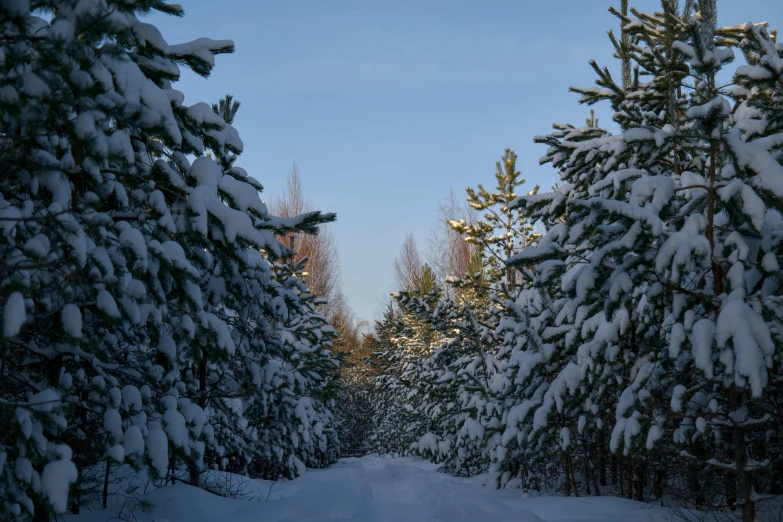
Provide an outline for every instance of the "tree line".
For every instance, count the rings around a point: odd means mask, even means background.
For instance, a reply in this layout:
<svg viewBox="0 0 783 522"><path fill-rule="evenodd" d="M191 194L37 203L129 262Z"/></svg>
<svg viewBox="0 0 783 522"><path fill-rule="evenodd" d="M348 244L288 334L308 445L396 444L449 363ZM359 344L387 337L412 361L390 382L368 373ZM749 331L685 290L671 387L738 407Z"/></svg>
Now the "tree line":
<svg viewBox="0 0 783 522"><path fill-rule="evenodd" d="M607 103L612 108L614 132L601 128L593 116L583 125L556 124L550 134L534 137L547 150L540 162L556 169L553 188L524 191L514 152L508 149L498 163L492 188L467 189L467 201L475 213L443 220L460 243L470 246L463 261L436 266L420 262L409 238L393 266L397 290L367 341L373 352L363 360L373 420L364 438L376 451L423 455L453 473L489 473L492 487L518 487L530 492L559 491L567 495L614 495L632 499L666 501L676 509L694 508L724 517L755 521L783 494L783 310L781 306L783 210L783 47L766 23L717 24L717 1L662 0L656 12L610 8L622 26L619 38L610 31L619 78L597 61L590 61L597 77L595 87L572 88L583 104Z"/></svg>
<svg viewBox="0 0 783 522"><path fill-rule="evenodd" d="M240 104L229 96L214 104L188 100L176 85L184 67L207 78L218 54L234 52L232 41L203 38L183 44L169 44L158 28L140 18L151 12L180 17L183 7L160 0L44 0L3 2L0 6L0 151L0 297L2 320L0 364L0 520L40 520L108 505L114 482L130 473L161 485L180 481L208 488L212 470L273 479L296 477L308 467L323 467L336 461L340 451L337 399L342 395L339 346L358 335L348 307L340 298L336 246L328 231L318 234L336 215L315 210L304 200L295 175L287 193L269 208L261 198L262 185L239 165L244 145L233 125Z"/></svg>

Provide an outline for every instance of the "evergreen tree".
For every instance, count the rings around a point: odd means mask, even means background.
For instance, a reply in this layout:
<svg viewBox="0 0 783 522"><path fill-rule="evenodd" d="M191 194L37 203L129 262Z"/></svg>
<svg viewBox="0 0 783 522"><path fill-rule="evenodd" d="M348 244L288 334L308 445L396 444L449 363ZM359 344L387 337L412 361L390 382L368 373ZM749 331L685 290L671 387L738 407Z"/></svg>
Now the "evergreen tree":
<svg viewBox="0 0 783 522"><path fill-rule="evenodd" d="M652 467L681 464L693 500L714 503L723 496L731 507L741 505L744 520L754 520L754 478L768 468L753 456L753 443L765 429L765 390L780 347L763 315L774 316L777 301L766 293L768 273L757 268L773 246L762 239L777 226L776 193L764 180L781 165L748 130L764 110L746 111L745 90L724 90L714 78L734 56L730 48L764 32L759 26L716 28L714 3L702 2L697 16L677 11L675 2L664 2L662 13L641 16L633 25L636 42L633 58L651 81L642 85L632 98L613 91L581 90L587 103L606 98L624 109L615 116L628 130L621 135L581 139L585 132L567 128L545 140L553 146L546 158L562 171L564 189L552 194L520 198L517 203L531 217L564 222L551 228L540 244L514 257L511 263L532 266L552 297L565 292L552 307L557 315L553 325L563 336L551 337L557 357L566 356L533 415L533 431L559 419L565 430L600 437L600 417L589 417L589 409L617 411L609 447L627 462L625 495L641 499L644 474ZM675 440L668 454L655 453L662 440ZM727 469L732 469L734 485L722 490ZM734 76L740 85L751 75L741 67ZM694 88L683 81L688 75L698 78ZM610 81L603 72L598 83Z"/></svg>
<svg viewBox="0 0 783 522"><path fill-rule="evenodd" d="M466 235L466 241L474 244L481 251L485 264L484 270L498 291L502 287L508 292L522 282L518 281L516 270L505 265L505 260L511 257L516 251L529 245L535 237L529 224L518 212L510 208L509 204L517 197L516 188L525 183L516 167L516 154L510 149L506 149L500 161L496 163L496 191L490 193L480 184L476 190L467 187L469 205L474 209L485 212L483 218L473 223L466 223L463 219L449 223L452 228L459 233Z"/></svg>
<svg viewBox="0 0 783 522"><path fill-rule="evenodd" d="M263 364L280 351L291 361L308 360L306 369L294 371L291 386L297 405L286 404L295 430L315 434L304 453L289 452L287 471L296 468L296 458L315 465L333 460L334 440L328 433L328 377L334 365L321 321L313 318L302 287L290 288L285 278L275 279L273 264L291 254L274 236L293 230L312 232L335 216L315 212L283 220L270 215L258 195L261 185L230 160L244 148L235 130L205 103L184 105L184 95L173 88L184 65L204 77L210 74L214 55L234 50L231 42L206 39L170 46L155 27L138 18L151 10L181 17L182 7L158 1L97 2L88 11L74 1L54 0L29 6L26 2L5 3L0 11L3 84L0 162L6 168L0 190L3 323L0 419L7 428L0 437L0 514L4 520L43 520L89 501L81 496L95 490L82 470L106 469L107 481L113 465L127 463L165 481L189 468L194 482L203 467L229 454L254 455L264 450L246 416L252 400L241 391L252 385L235 365L238 357L250 359L260 380ZM284 306L301 311L300 319L284 314ZM72 497L68 497L69 486L79 481ZM314 351L316 359L301 356Z"/></svg>
<svg viewBox="0 0 783 522"><path fill-rule="evenodd" d="M716 510L754 520L765 494L778 494L783 486L783 473L775 446L780 440L781 367L779 246L783 163L780 150L783 50L763 23L719 28L715 1L662 1L659 12L616 11L623 33L619 42L610 34L623 69L623 82L615 82L609 70L591 62L598 76L596 88L573 88L587 104L609 101L622 132L613 135L598 126L593 114L584 127L561 125L536 141L550 147L541 163L551 163L561 178L550 193L515 195L518 178L510 151L498 166L498 192L469 191L474 208L487 210L484 221L472 226L456 221L452 226L482 248L471 278L455 282L462 291L444 299L405 290L397 295L399 319L387 325L427 324L433 339L427 352L413 349L420 340L412 329L396 338L394 380L398 393L385 395L385 408L396 409L392 430L406 435L407 448L445 465L448 471L473 473L489 467L493 486L545 490L556 487L569 495L609 493L640 500L671 495L698 508ZM734 69L731 83L721 84L737 49L748 63ZM526 228L508 223L538 223L545 233L532 241ZM386 367L378 367L378 382L391 383ZM490 285L469 284L484 277Z"/></svg>
<svg viewBox="0 0 783 522"><path fill-rule="evenodd" d="M240 106L241 106L241 102L237 100L234 100L232 94L227 94L224 98L220 99L217 104L213 103L212 106L212 110L222 118L226 124L231 125Z"/></svg>
<svg viewBox="0 0 783 522"><path fill-rule="evenodd" d="M408 429L408 419L406 405L410 390L409 383L403 379L403 374L408 364L420 356L421 345L410 341L416 337L411 328L400 318L400 313L389 305L381 320L375 322L378 349L372 356L373 370L376 375L373 379L371 389L374 424L370 438L370 442L375 451L381 453L406 454L414 440L418 438L417 432Z"/></svg>

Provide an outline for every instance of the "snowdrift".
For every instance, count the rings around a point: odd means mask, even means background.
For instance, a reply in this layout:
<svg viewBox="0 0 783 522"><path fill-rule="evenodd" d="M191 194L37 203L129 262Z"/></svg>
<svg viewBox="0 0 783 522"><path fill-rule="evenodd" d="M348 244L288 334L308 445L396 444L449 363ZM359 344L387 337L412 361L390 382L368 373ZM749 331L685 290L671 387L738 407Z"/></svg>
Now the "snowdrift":
<svg viewBox="0 0 783 522"><path fill-rule="evenodd" d="M387 458L367 456L342 460L332 468L325 470L311 470L296 480L278 483L242 480L243 499L224 498L204 490L182 484L155 489L140 498L153 504L151 513L135 513L137 522L297 522L365 521L370 522L425 522L446 520L450 522L571 522L658 522L671 521L675 515L667 509L622 499L603 497L572 498L554 497L523 498L519 490L491 490L486 486L487 476L461 478L439 473L436 465L422 460L407 458ZM119 515L122 506L118 504L103 510L65 518L69 522L104 522Z"/></svg>

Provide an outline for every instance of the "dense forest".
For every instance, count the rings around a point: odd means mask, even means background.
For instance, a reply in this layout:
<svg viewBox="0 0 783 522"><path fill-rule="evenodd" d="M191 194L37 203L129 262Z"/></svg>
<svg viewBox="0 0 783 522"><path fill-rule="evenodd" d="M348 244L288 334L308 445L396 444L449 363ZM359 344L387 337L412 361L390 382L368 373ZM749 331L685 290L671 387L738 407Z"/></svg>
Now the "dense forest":
<svg viewBox="0 0 783 522"><path fill-rule="evenodd" d="M307 239L336 216L291 205L292 194L281 196L275 216L261 199L262 185L238 164L244 145L232 124L240 105L229 96L215 104L186 102L184 94L174 88L183 66L206 78L217 54L233 52L233 42L204 39L170 46L158 29L138 17L151 10L180 17L183 8L157 0L2 2L0 162L5 170L0 183L0 247L3 338L0 351L0 520L48 520L50 516L108 505L112 482L129 473L141 473L160 483L184 482L209 487L208 470L226 470L264 478L293 478L309 467L323 467L337 460L339 446L334 402L339 393L336 346L340 332L331 324L346 306L324 309L324 301L337 295L305 275L313 247L327 243Z"/></svg>
<svg viewBox="0 0 783 522"><path fill-rule="evenodd" d="M597 85L571 89L583 104L611 104L616 132L606 131L593 116L582 125L556 124L550 134L534 137L545 153L539 162L553 166L553 187L525 189L514 151L505 150L493 178L475 178L487 184L466 190L469 208L446 217L452 235L442 234L436 244L446 246L423 263L411 238L403 246L395 263L398 289L386 313L376 322L364 368L375 421L366 436L375 451L419 454L441 464L452 473L470 475L489 472L492 486L571 495L616 495L755 520L757 507L783 493L783 339L780 266L783 199L783 46L765 23L717 26L717 3L662 1L659 13L640 13L623 2L617 11L621 34L608 33L615 50L612 67L593 61Z"/></svg>

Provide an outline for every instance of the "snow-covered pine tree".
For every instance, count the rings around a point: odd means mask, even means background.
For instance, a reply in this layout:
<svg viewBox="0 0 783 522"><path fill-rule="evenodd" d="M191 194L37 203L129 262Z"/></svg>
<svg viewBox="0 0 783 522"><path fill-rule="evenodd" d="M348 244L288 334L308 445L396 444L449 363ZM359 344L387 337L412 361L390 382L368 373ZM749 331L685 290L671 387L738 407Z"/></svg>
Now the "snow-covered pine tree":
<svg viewBox="0 0 783 522"><path fill-rule="evenodd" d="M674 436L681 455L696 461L708 477L726 477L728 481L723 493L730 508L740 507L744 521L754 520L759 495L754 488L769 478L771 465L767 451L776 410L771 383L778 381L783 348L780 335L779 272L776 260L781 246L776 239L783 224L781 190L776 180L783 172L783 159L780 155L779 104L783 90L783 48L772 39L763 25L748 24L729 28L717 28L715 2L700 2L701 16L689 19L690 39L681 44L698 83L690 94L691 102L682 119L686 131L689 177L681 176L681 187L688 187L689 199L682 212L703 216L703 237L709 246L710 268L698 279L673 291L677 310L672 313L669 354L678 366L671 403L677 425ZM664 244L657 260L659 273L663 264L669 284L676 284L674 273L686 274L678 264L684 249L680 238L672 238ZM738 88L726 89L717 78L733 57L732 47L741 47L750 65L737 67L733 76ZM716 493L707 489L706 498L711 501Z"/></svg>
<svg viewBox="0 0 783 522"><path fill-rule="evenodd" d="M270 217L257 193L261 186L238 167L221 166L202 154L209 149L219 158L242 151L237 132L203 103L184 105L184 95L173 88L181 64L208 76L216 54L233 50L232 42L201 39L183 45L169 45L154 26L140 21L137 14L152 10L181 16L182 8L159 1L37 2L34 15L28 2L5 2L0 9L3 86L0 160L6 169L0 192L3 315L2 364L0 395L4 430L0 455L0 517L11 520L47 519L48 512L62 513L68 505L68 488L79 476L74 461L82 468L125 461L163 478L181 460L193 469L200 466L207 447L215 445L213 423L222 420L203 407L205 387L199 369L207 361L218 375L248 338L265 350L264 316L274 316L275 304L269 294L250 294L250 289L269 288L267 259L287 254L274 235L289 230L314 230L317 224L334 217L315 213L285 220ZM237 332L233 313L252 326ZM241 289L229 303L224 299L232 285Z"/></svg>
<svg viewBox="0 0 783 522"><path fill-rule="evenodd" d="M566 462L558 444L547 446L550 441L544 437L540 440L532 437L534 433L533 413L542 403L544 394L548 389L551 377L549 373L556 368L552 355L553 346L544 340L544 334L550 341L553 332L546 327L552 322L553 301L541 286L548 280L537 277L512 300L508 299L497 313L495 334L497 341L497 357L502 366L501 372L496 375L493 390L501 412L501 425L497 428L501 436L494 447L488 448L491 462L489 471L492 487L522 487L529 490L542 491L558 486L558 482L562 477L564 489L570 490L571 484L565 471L557 473Z"/></svg>
<svg viewBox="0 0 783 522"><path fill-rule="evenodd" d="M305 462L314 467L333 458L317 459L308 453L313 450L298 442L299 433L304 433L305 443L311 444L317 438L319 450L332 455L336 453L332 432L330 415L319 395L336 363L328 350L334 336L333 330L315 309L316 297L311 294L302 280L303 265L291 262L294 253L275 240L274 248L237 250L235 245L227 244L225 249L203 247L213 256L207 257L206 272L201 278L202 291L212 312L229 326L238 351L230 358L214 358L206 351L192 357L183 379L189 382L202 408L207 408L214 425L215 453L210 455L213 466L261 475L266 478L291 477L301 473ZM242 191L260 191L262 187L234 164L241 149L216 146L212 151L215 161L232 180L222 187L221 197L226 201L244 207ZM271 232L315 231L315 223L332 220L333 216L312 212L302 216L276 220ZM240 104L227 96L215 107L233 121ZM246 211L251 214L266 209L257 195ZM320 422L319 434L311 438L309 429ZM264 409L265 413L252 412L253 419L247 418L252 407ZM249 187L241 185L248 180L255 185ZM312 365L306 373L300 369L304 366ZM219 235L213 241L224 242Z"/></svg>
<svg viewBox="0 0 783 522"><path fill-rule="evenodd" d="M429 416L422 410L427 408L427 387L423 380L428 364L423 365L439 342L438 333L418 314L401 306L390 305L382 319L375 323L377 351L372 354L371 362L374 375L370 389L373 410L376 418L369 441L376 451L406 454L415 449L422 434L429 431ZM412 277L411 288L401 293L407 295L415 295L433 306L440 297L442 290L431 267L426 264L416 270ZM400 293L392 293L398 299Z"/></svg>
<svg viewBox="0 0 783 522"><path fill-rule="evenodd" d="M372 384L373 372L369 355L342 361L340 365L338 396L336 400L336 405L335 417L337 421L337 430L342 455L360 455L370 450L374 416L372 390ZM367 334L362 341L362 347L371 354L378 351L377 338L371 334Z"/></svg>
<svg viewBox="0 0 783 522"><path fill-rule="evenodd" d="M449 278L445 282L458 290L439 302L415 292L402 292L397 296L400 308L416 317L437 335L431 356L412 362L405 373L408 381L418 383L416 388L417 406L408 401L431 428L426 432L419 431L418 453L445 464L450 471L471 474L486 470L489 460L489 449L496 445L501 413L495 401L494 383L501 365L496 358L494 311L507 295L517 291L516 274L505 267L504 261L522 243L532 243L535 239L532 229L516 212L508 209L506 203L516 197L515 188L524 182L516 168L516 154L507 149L502 159L496 166L497 192L490 193L480 185L478 192L468 189L468 202L473 208L485 211L485 220L469 224L462 220L448 221L452 229L467 236L466 241L474 244L474 256L470 263L467 277L461 279Z"/></svg>
<svg viewBox="0 0 783 522"><path fill-rule="evenodd" d="M745 143L760 140L759 145L763 146L783 132L783 71L781 59L783 55L783 44L777 41L775 33L761 26L746 26L745 37L739 44L748 66L738 68L735 75L738 85L734 90L739 99L743 100L748 113L756 113L744 122L747 137ZM770 462L770 481L768 494L783 495L783 444L783 427L778 423L756 442L762 445ZM769 248L775 254L762 256L761 270L772 275L764 282L768 317L780 318L780 297L775 295L780 293L773 255L778 262L779 249ZM766 413L780 417L777 407L783 399L783 372L774 371L769 374L766 396ZM779 152L770 151L778 164L782 163ZM773 368L780 369L780 354L773 362ZM772 206L781 213L780 201L778 197ZM772 331L777 338L781 333L776 326ZM759 153L760 159L770 157ZM756 125L755 129L749 128Z"/></svg>
<svg viewBox="0 0 783 522"><path fill-rule="evenodd" d="M417 398L413 405L427 421L428 431L421 432L417 447L419 453L443 464L451 472L471 475L485 471L489 463L488 448L495 446L493 439L500 424L500 410L495 403L493 384L501 366L495 356L495 340L490 327L479 319L473 307L476 303L469 303L454 295L434 301L407 293L400 293L397 300L401 308L415 315L437 334L438 341L431 355L410 365L404 375L409 381L417 383Z"/></svg>
<svg viewBox="0 0 783 522"><path fill-rule="evenodd" d="M752 486L769 473L770 462L764 459L769 418L774 410L766 389L775 357L780 358L780 341L775 334L777 276L773 265L765 271L762 261L772 259L776 247L771 238L780 225L780 198L767 181L780 167L780 160L767 143L766 112L770 111L763 102L754 105L746 100L757 90L772 98L781 87L771 80L758 89L759 71L742 65L733 75L740 88L722 87L717 77L734 56L731 46L745 48L749 63L772 64L766 75L775 77L779 53L762 26L717 27L715 2L700 2L698 15L684 12L676 29L676 17L638 25L650 43L660 33L675 35L667 44L688 61L689 75L695 79L695 88L677 88L683 106L671 111L664 121L654 122L648 117L643 124L651 134L635 143L635 153L646 162L664 154L675 160L668 165L659 159L643 165L649 170L655 168L673 180L671 202L661 238L651 251L656 263L645 278L652 291L662 294L658 306L639 307L642 319L650 325L658 322L653 310L667 310L661 331L668 333L668 354L652 349L637 364L639 371L618 405L615 432L633 446L640 426L647 426L646 448L655 449L669 422L673 424L674 451L683 464L691 496L713 505L725 502L730 507L740 506L744 520L754 520L756 494ZM655 75L653 67L640 52L639 64ZM661 415L660 398L672 406L668 414ZM654 135L669 131L672 137L661 142Z"/></svg>
<svg viewBox="0 0 783 522"><path fill-rule="evenodd" d="M401 317L417 334L414 338L398 339L404 343L415 343L417 339L431 348L408 360L398 380L400 384L407 385L407 392L397 396L403 402L398 417L404 419L406 432L414 434L411 450L443 464L445 469L458 473L473 474L487 470L491 449L499 444L505 389L505 380L498 381L502 364L496 357L497 345L494 334L500 314L495 313L509 295L517 292L520 284L515 271L506 268L504 261L522 245L533 244L536 236L525 219L506 205L516 197L515 190L523 182L516 168L516 154L508 149L496 167L497 192L490 193L480 185L478 192L468 189L468 200L472 207L486 212L485 221L468 224L463 220L449 222L450 226L476 246L467 277L460 279L450 278L445 282L458 290L446 297L430 293L426 265L419 276L414 277L414 289L395 294Z"/></svg>
<svg viewBox="0 0 783 522"><path fill-rule="evenodd" d="M500 161L496 162L496 186L494 192L489 192L480 183L477 190L466 188L468 204L477 211L484 212L483 217L470 224L463 219L450 221L449 224L453 230L466 236L465 240L474 245L478 253L475 260L483 262L482 270L473 273L480 278L489 278L492 291L499 294L503 292L510 296L514 291L514 287L521 284L515 269L506 265L505 261L517 251L530 245L536 237L530 224L518 211L509 207L509 203L517 197L516 189L525 183L520 171L516 170L517 155L510 149L506 149ZM473 285L483 284L482 280L476 280Z"/></svg>
<svg viewBox="0 0 783 522"><path fill-rule="evenodd" d="M172 291L183 289L197 280L175 241L150 241L154 235L167 236L176 230L163 193L137 165L150 160L142 153L145 141L181 144L183 131L167 94L179 94L167 87L170 79L179 75L175 62L194 63L203 75L209 72L213 53L231 51L232 43L207 40L170 49L155 28L139 21L134 13L154 7L147 2L117 5L98 2L77 9L76 2L42 2L33 15L27 2L4 3L2 15L4 88L2 161L7 170L2 186L3 237L1 257L7 268L1 289L4 299L3 424L12 428L3 434L3 518L47 518L49 510L60 514L67 506L69 485L79 478L72 461L84 465L129 459L140 465L148 464L162 477L168 466L167 437L161 422L160 400L177 378L156 362L156 350L170 320L161 282L173 278ZM179 15L181 8L154 2L158 10Z"/></svg>
<svg viewBox="0 0 783 522"><path fill-rule="evenodd" d="M541 221L549 230L539 244L512 258L512 264L532 267L535 275L529 297L511 309L510 323L536 325L533 331L524 333L518 346L527 346L510 358L525 361L522 383L527 392L523 415L509 415L509 430L526 434L529 444L535 440L541 451L557 446L561 447L563 487L568 492L578 490L576 475L582 471L586 492L599 490L597 474L605 484L607 462L605 425L614 421L605 412L615 410L623 383L634 378L640 346L655 340L644 321L638 322L637 309L645 301L654 314L657 309L651 300L661 292L646 292L645 281L636 279L649 270L649 260L642 254L658 233L659 223L633 208L641 207L654 214L661 211L663 204L655 180L643 180L634 193L625 182L647 174L635 168L634 161L641 161L630 148L644 116L664 115L674 84L659 77L663 67L657 66L651 83L640 85L637 74L631 82L626 78L622 86L615 83L608 70L591 62L599 77L597 89L572 89L583 94L585 103L609 98L616 112L615 120L629 130L625 136L611 136L596 126L580 128L557 124L555 133L536 140L551 146L542 162L551 162L560 171L561 181L553 193L522 197L511 205L524 207L529 218ZM671 52L671 35L664 30L652 35L658 45L648 62L665 63L667 72L676 71L683 58ZM622 494L640 497L640 466L629 459L613 465L625 471L625 481L620 481ZM610 34L617 48L616 56L624 61L628 58L630 39L619 45ZM673 2L664 2L664 14L639 16L658 21L666 16ZM660 158L654 151L645 151L641 159L652 162ZM624 23L623 34L629 31L629 20L618 13ZM623 203L604 201L613 195ZM660 52L668 37L668 52ZM575 462L574 453L580 455L582 463Z"/></svg>
<svg viewBox="0 0 783 522"><path fill-rule="evenodd" d="M403 379L403 373L411 362L423 356L415 350L418 346L411 346L415 334L412 328L402 320L401 313L390 305L385 312L383 317L375 323L376 340L376 351L370 356L374 375L371 386L372 407L374 421L369 441L375 452L403 454L408 452L411 444L420 434L407 431L405 407L411 389Z"/></svg>
<svg viewBox="0 0 783 522"><path fill-rule="evenodd" d="M334 371L337 367L337 357L330 351L337 333L317 309L319 299L311 293L303 281L302 275L306 262L305 258L299 262L275 263L272 268L274 280L279 283L276 294L270 295L276 314L268 318L275 335L261 353L265 358L240 363L241 368L250 368L250 375L239 383L244 383L242 402L252 435L247 462L238 463L254 475L272 479L283 477L292 478L302 473L305 467L322 467L335 461L339 451L332 411L336 392Z"/></svg>
<svg viewBox="0 0 783 522"><path fill-rule="evenodd" d="M777 311L774 231L780 227L779 200L772 178L781 170L779 153L774 150L776 109L766 103L776 95L781 51L760 25L717 28L714 2L700 2L698 12L680 11L676 2L663 2L662 12L623 20L633 36L633 58L647 82L635 81L632 94L615 85L606 69L599 69L599 88L579 90L587 103L609 98L625 131L618 136L567 127L543 140L552 146L546 158L562 171L563 185L558 192L520 198L517 202L531 218L547 220L552 226L539 245L514 257L514 264L534 266L538 284L555 279L546 291L555 298L553 324L543 339L555 341L553 355L568 355L558 369L533 417L535 428L556 420L576 422L579 435L600 434L601 410L616 411L610 447L623 455L625 495L641 498L646 476L654 472L662 486L667 467L680 466L669 480L685 479L691 490L712 505L724 498L730 506L741 505L744 519L752 520L756 496L752 487L771 465L760 454L772 413L767 389L781 352L775 322ZM740 67L734 75L740 89L723 87L715 80L738 46L746 51L750 65Z"/></svg>

